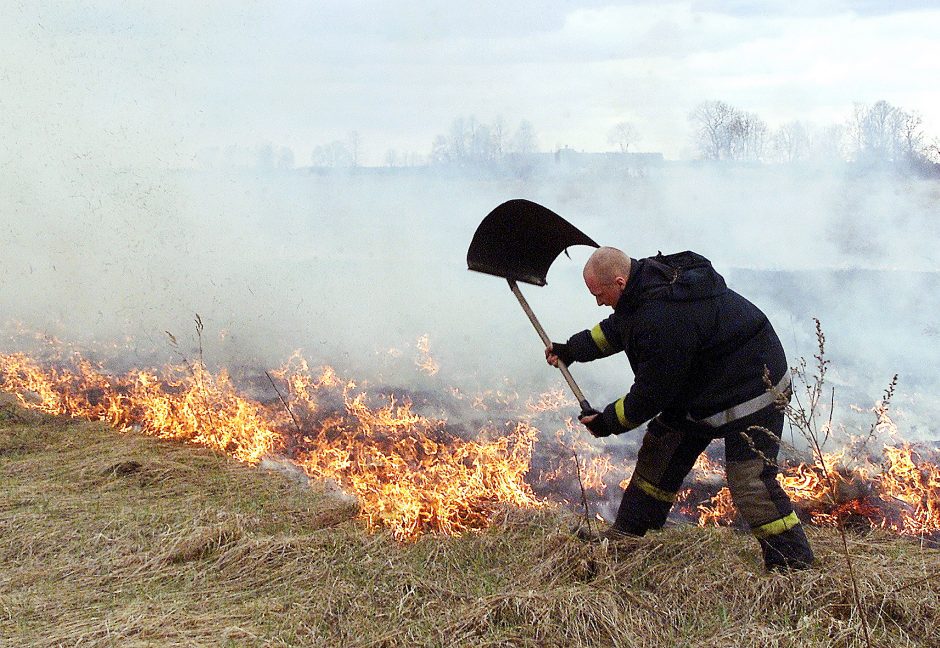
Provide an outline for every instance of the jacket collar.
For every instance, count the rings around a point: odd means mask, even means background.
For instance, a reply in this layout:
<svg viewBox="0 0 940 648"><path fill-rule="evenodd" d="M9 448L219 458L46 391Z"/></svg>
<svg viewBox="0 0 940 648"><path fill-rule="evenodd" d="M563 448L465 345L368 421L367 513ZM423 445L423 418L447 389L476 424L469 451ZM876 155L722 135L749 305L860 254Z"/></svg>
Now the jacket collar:
<svg viewBox="0 0 940 648"><path fill-rule="evenodd" d="M614 313L627 314L633 311L639 303L643 288L641 279L642 275L642 266L645 265L646 259L632 259L630 272L627 284L618 301L614 308Z"/></svg>

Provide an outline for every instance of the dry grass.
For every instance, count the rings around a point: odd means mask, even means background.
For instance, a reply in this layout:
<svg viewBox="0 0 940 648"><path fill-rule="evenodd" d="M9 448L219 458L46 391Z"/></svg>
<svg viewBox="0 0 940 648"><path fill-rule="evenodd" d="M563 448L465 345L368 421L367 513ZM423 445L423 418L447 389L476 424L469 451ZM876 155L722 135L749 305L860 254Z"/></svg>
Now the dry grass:
<svg viewBox="0 0 940 648"><path fill-rule="evenodd" d="M511 645L532 646L860 646L864 643L856 610L845 586L847 574L836 532L810 529L819 568L789 575L766 575L759 562L756 544L750 537L724 529L672 527L641 540L610 545L584 545L565 533L571 521L564 513L507 511L492 529L455 538L425 537L412 544L398 545L386 534L365 534L354 507L280 473L249 469L203 449L117 433L101 425L46 418L0 403L0 646L112 645L251 646ZM863 607L877 646L940 646L939 551L874 532L850 538Z"/></svg>

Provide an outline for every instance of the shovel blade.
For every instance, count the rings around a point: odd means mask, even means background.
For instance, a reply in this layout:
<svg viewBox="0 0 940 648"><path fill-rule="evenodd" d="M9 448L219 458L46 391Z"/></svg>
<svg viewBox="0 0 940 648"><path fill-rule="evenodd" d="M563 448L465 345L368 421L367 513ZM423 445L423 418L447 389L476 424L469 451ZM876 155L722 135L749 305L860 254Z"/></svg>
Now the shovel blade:
<svg viewBox="0 0 940 648"><path fill-rule="evenodd" d="M599 247L596 242L548 208L524 199L514 199L501 204L489 213L478 226L468 250L467 263L470 270L476 271L539 286L545 286L548 269L560 253L572 245L584 245Z"/></svg>

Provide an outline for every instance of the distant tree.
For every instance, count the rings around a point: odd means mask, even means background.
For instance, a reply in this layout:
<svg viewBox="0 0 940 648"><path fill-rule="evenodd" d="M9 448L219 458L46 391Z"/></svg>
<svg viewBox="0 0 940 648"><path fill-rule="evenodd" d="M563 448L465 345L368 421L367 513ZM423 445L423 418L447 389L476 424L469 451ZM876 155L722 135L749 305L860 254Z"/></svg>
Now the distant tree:
<svg viewBox="0 0 940 648"><path fill-rule="evenodd" d="M776 159L789 163L805 160L809 156L811 147L810 130L806 125L798 121L793 121L778 127L773 136L773 147Z"/></svg>
<svg viewBox="0 0 940 648"><path fill-rule="evenodd" d="M444 165L451 162L450 147L447 137L443 135L438 135L433 139L429 160L430 164L435 165Z"/></svg>
<svg viewBox="0 0 940 648"><path fill-rule="evenodd" d="M721 101L714 100L701 103L695 107L689 116L689 120L694 128L697 148L704 159L715 160L726 158L730 155L730 125L736 113L733 107Z"/></svg>
<svg viewBox="0 0 940 648"><path fill-rule="evenodd" d="M451 124L447 135L444 141L447 153L445 157L447 162L457 163L468 158L468 152L469 148L466 121L464 117L457 117Z"/></svg>
<svg viewBox="0 0 940 648"><path fill-rule="evenodd" d="M535 151L536 147L534 129L525 121L526 126L521 125L512 138L508 137L505 120L500 116L491 124L484 124L471 116L457 118L452 122L447 135L436 135L432 143L428 161L433 165L450 164L480 166L488 166L502 162L507 154L517 152L520 145ZM520 136L525 140L520 142Z"/></svg>
<svg viewBox="0 0 940 648"><path fill-rule="evenodd" d="M425 164L425 160L422 160L421 156L411 152L404 152L391 148L386 151L384 159L385 166L392 168L395 167L410 167L419 166Z"/></svg>
<svg viewBox="0 0 940 648"><path fill-rule="evenodd" d="M698 149L703 158L713 160L760 160L764 155L764 148L768 130L765 123L757 114L744 112L722 101L708 101L700 104L690 113L689 118L695 132L695 141Z"/></svg>
<svg viewBox="0 0 940 648"><path fill-rule="evenodd" d="M354 130L348 133L346 139L346 147L349 157L349 166L353 167L357 167L360 165L361 153L361 145L362 145L360 133Z"/></svg>
<svg viewBox="0 0 940 648"><path fill-rule="evenodd" d="M764 156L764 148L768 130L765 122L753 113L737 112L729 125L730 159L739 160L761 160Z"/></svg>
<svg viewBox="0 0 940 648"><path fill-rule="evenodd" d="M501 116L497 116L490 128L491 137L494 156L496 160L500 160L504 157L507 148L508 128L504 118Z"/></svg>
<svg viewBox="0 0 940 648"><path fill-rule="evenodd" d="M486 162L492 157L492 142L489 130L483 125L479 123L475 117L471 116L467 118L461 117L454 120L451 125L448 142L449 161L460 164L466 164Z"/></svg>
<svg viewBox="0 0 940 648"><path fill-rule="evenodd" d="M489 126L482 124L471 118L469 122L470 129L468 135L467 146L469 153L467 161L479 164L486 164L494 162L498 159L496 147L492 132Z"/></svg>
<svg viewBox="0 0 940 648"><path fill-rule="evenodd" d="M311 156L311 161L314 167L331 168L347 168L353 166L353 157L348 148L346 143L342 141L336 140L324 145L319 145L315 147Z"/></svg>
<svg viewBox="0 0 940 648"><path fill-rule="evenodd" d="M534 126L527 120L521 120L512 138L512 152L518 155L527 156L539 151L537 136Z"/></svg>
<svg viewBox="0 0 940 648"><path fill-rule="evenodd" d="M853 104L853 111L847 122L846 136L848 141L847 145L853 156L858 156L860 151L865 148L865 130L864 123L866 118L867 108L864 104L858 103Z"/></svg>
<svg viewBox="0 0 940 648"><path fill-rule="evenodd" d="M922 117L917 113L907 113L902 110L900 124L900 137L902 154L910 161L915 161L919 158L926 158L926 148L924 144L924 134L922 128Z"/></svg>
<svg viewBox="0 0 940 648"><path fill-rule="evenodd" d="M639 138L637 128L631 123L622 121L614 125L608 133L607 139L608 143L619 147L620 152L625 153L628 151L630 145L634 144Z"/></svg>
<svg viewBox="0 0 940 648"><path fill-rule="evenodd" d="M898 110L887 102L882 100L877 102L872 107L862 107L856 111L858 136L856 137L858 145L857 153L860 158L873 161L887 161L895 159L897 148L901 117Z"/></svg>
<svg viewBox="0 0 940 648"><path fill-rule="evenodd" d="M940 139L935 138L928 145L924 147L923 152L924 157L930 162L934 164L940 164Z"/></svg>
<svg viewBox="0 0 940 648"><path fill-rule="evenodd" d="M924 160L924 152L922 120L919 114L908 112L885 101L881 100L871 105L855 104L849 123L849 130L851 145L851 155L857 161L870 163L887 162L902 162L917 164Z"/></svg>

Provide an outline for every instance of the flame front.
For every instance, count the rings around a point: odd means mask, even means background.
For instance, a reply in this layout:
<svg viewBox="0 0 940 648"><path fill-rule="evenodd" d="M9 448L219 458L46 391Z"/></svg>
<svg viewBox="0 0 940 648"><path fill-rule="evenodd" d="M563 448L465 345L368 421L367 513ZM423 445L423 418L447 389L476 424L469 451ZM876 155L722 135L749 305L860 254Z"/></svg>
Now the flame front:
<svg viewBox="0 0 940 648"><path fill-rule="evenodd" d="M863 467L849 469L843 466L843 453L824 454L821 461L785 467L776 478L794 503L818 526L834 526L852 516L860 522L865 521L873 528L885 528L905 536L936 537L940 532L940 468L936 462L920 458L914 446L904 443L896 446L888 445L883 446L883 461L880 470L874 473ZM694 507L700 525L730 525L735 521L736 514L728 488L724 487L715 495ZM689 513L689 492L685 491L680 498ZM709 462L708 472L714 475L714 462Z"/></svg>
<svg viewBox="0 0 940 648"><path fill-rule="evenodd" d="M426 530L454 533L485 526L494 507L501 503L530 507L541 505L525 481L537 430L523 421L504 433L494 430L481 430L478 440L463 440L446 433L444 422L415 414L410 403L387 397L381 405L370 406L367 393L357 390L355 382L341 382L332 373L329 380L313 377L305 361L296 355L276 375L290 384L296 397L290 406L301 421L319 420L310 434L305 434L295 460L311 477L336 479L347 486L358 498L369 527L389 526L399 539L412 538ZM340 394L342 406L323 407ZM319 394L332 389L333 393Z"/></svg>
<svg viewBox="0 0 940 648"><path fill-rule="evenodd" d="M273 374L290 386L285 400L262 404L240 395L225 370L213 375L200 363L168 366L160 372L132 371L121 377L109 376L101 367L76 354L66 365L44 366L22 353L0 355L0 389L15 394L22 406L51 414L105 421L122 430L134 429L154 436L202 445L254 466L266 455L285 453L314 478L332 478L358 497L361 514L370 528L388 527L398 539L412 539L426 531L452 533L486 526L495 508L501 504L531 507L542 506L525 480L537 430L523 421L506 430L482 430L477 440L464 440L446 431L444 421L422 417L413 411L411 404L388 397L379 403L328 367L315 377L298 355Z"/></svg>
<svg viewBox="0 0 940 648"><path fill-rule="evenodd" d="M466 396L452 388L453 399L483 418L495 421L466 438L445 420L421 415L407 399L372 393L327 367L313 372L299 353L267 376L279 397L262 402L244 396L226 371L210 372L200 363L185 363L151 371L135 370L116 377L75 352L65 361L41 363L22 353L0 354L0 389L14 394L23 406L52 414L105 421L117 428L205 446L253 466L269 455L285 455L314 479L332 479L357 497L362 518L370 529L387 528L400 540L411 540L428 531L450 534L487 526L499 506L539 507L545 505L535 492L580 502L582 489L602 496L611 484L626 486L631 465L612 458L600 445L590 443L582 428L565 413L570 406L565 391L553 390L525 402L510 388ZM904 536L940 537L940 472L935 451L900 444L885 446L880 461L870 458L863 467L846 468L843 454L826 455L820 461L780 468L779 482L808 521L828 527L846 520L892 530ZM737 519L732 497L723 482L724 466L703 453L693 468L688 487L679 494L677 513L702 525L731 525ZM559 428L535 445L540 432L532 422L542 416L561 421ZM542 460L539 469L530 474L533 458Z"/></svg>
<svg viewBox="0 0 940 648"><path fill-rule="evenodd" d="M890 526L902 534L918 536L940 533L940 469L937 464L924 460L918 461L915 450L908 444L898 447L885 447L884 453L886 466L878 481L883 498L892 498L907 504L907 512L899 522Z"/></svg>

